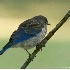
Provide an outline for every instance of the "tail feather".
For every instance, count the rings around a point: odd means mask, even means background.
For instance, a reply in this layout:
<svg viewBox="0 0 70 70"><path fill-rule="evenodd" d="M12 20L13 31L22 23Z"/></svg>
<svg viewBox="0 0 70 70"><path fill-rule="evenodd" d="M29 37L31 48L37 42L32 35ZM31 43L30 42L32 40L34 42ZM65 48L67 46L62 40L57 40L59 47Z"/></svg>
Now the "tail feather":
<svg viewBox="0 0 70 70"><path fill-rule="evenodd" d="M9 42L3 47L4 48L0 51L0 55L1 55L8 49L12 46Z"/></svg>
<svg viewBox="0 0 70 70"><path fill-rule="evenodd" d="M1 55L4 53L3 48L0 52L0 56Z"/></svg>

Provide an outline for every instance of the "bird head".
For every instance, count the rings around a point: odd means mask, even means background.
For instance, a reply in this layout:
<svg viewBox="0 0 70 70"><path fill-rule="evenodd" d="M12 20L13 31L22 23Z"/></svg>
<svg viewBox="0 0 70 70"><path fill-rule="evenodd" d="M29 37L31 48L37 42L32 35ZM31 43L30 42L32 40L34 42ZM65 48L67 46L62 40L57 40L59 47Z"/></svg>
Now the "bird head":
<svg viewBox="0 0 70 70"><path fill-rule="evenodd" d="M37 16L35 16L34 19L38 21L38 23L42 25L43 26L50 25L48 22L47 18L41 15Z"/></svg>

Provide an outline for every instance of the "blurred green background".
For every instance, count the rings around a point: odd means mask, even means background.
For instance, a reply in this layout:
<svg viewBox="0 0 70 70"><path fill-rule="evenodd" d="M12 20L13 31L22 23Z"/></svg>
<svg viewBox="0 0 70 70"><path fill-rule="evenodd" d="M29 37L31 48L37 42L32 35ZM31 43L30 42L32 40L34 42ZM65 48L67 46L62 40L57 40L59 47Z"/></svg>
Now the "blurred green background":
<svg viewBox="0 0 70 70"><path fill-rule="evenodd" d="M27 19L31 18L38 15L42 15L46 17L47 17L48 21L51 25L52 26L48 26L48 32L54 28L57 23L61 20L68 11L69 9L70 11L70 0L0 0L0 49L2 49L2 48L8 41L13 31L17 29L20 23L21 23ZM35 59L31 62L27 68L30 69L40 69L47 68L45 69L50 68L70 68L70 17L66 22L55 34L48 42L46 45L47 46L43 48L43 51L40 51L37 55ZM19 69L21 67L28 57L28 55L26 51L21 48L12 48L8 49L3 55L0 55L0 69ZM30 48L29 52L33 52L33 51L35 48L31 49Z"/></svg>

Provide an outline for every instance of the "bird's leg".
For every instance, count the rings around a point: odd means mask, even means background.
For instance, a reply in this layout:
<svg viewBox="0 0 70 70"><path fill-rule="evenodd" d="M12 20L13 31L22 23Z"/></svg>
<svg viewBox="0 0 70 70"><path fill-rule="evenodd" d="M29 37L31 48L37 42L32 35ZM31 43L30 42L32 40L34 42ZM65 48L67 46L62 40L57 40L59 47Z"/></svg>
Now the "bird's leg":
<svg viewBox="0 0 70 70"><path fill-rule="evenodd" d="M37 44L36 49L39 49L39 46L45 47L45 44L39 44L41 45ZM42 47L41 50L42 52Z"/></svg>
<svg viewBox="0 0 70 70"><path fill-rule="evenodd" d="M36 49L39 49L39 45L38 46L37 44ZM42 52L42 47L41 50Z"/></svg>
<svg viewBox="0 0 70 70"><path fill-rule="evenodd" d="M31 59L31 54L25 49L28 54L29 54L29 58ZM32 60L33 62L33 59Z"/></svg>
<svg viewBox="0 0 70 70"><path fill-rule="evenodd" d="M30 58L31 54L25 49L26 51L29 55Z"/></svg>
<svg viewBox="0 0 70 70"><path fill-rule="evenodd" d="M43 47L45 47L45 44L40 45ZM41 50L42 52L42 47Z"/></svg>

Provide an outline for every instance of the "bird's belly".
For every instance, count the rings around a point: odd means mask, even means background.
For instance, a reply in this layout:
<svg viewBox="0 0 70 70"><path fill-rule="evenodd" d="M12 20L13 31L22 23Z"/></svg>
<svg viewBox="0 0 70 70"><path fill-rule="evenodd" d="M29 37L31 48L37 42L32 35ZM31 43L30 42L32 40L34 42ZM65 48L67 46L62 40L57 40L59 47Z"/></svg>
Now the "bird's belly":
<svg viewBox="0 0 70 70"><path fill-rule="evenodd" d="M27 50L33 48L34 47L43 40L46 34L45 31L43 31L38 34L37 35L37 36L31 38L25 41L21 42L16 45L13 46L16 47L21 47Z"/></svg>

